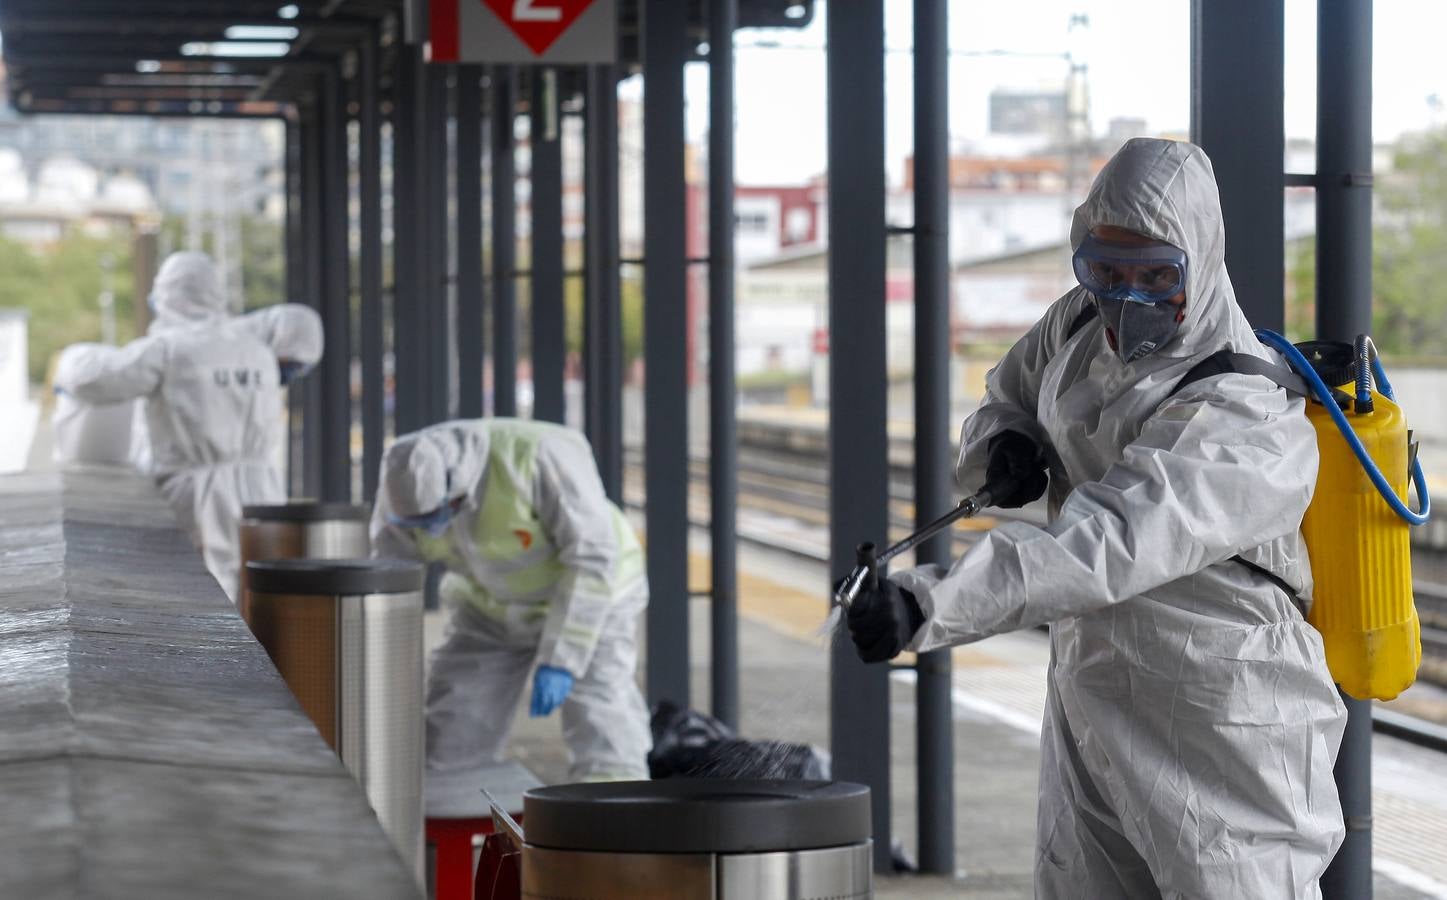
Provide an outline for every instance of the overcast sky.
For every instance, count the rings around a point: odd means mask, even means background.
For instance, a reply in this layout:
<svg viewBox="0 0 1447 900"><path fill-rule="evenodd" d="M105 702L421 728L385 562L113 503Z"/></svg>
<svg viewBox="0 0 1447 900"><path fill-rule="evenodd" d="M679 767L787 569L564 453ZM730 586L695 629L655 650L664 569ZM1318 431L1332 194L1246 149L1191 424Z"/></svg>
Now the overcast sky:
<svg viewBox="0 0 1447 900"><path fill-rule="evenodd" d="M1098 133L1115 117L1144 117L1151 132L1186 131L1189 124L1189 0L1015 0L1003 3L951 2L951 132L956 142L985 136L989 93L996 87L1032 88L1064 85L1067 50L1083 54L1089 67L1090 115ZM795 183L823 171L825 164L825 30L822 9L810 27L799 31L744 31L737 38L737 168L741 183ZM1374 34L1374 138L1392 141L1399 133L1447 122L1440 107L1434 112L1428 97L1447 102L1447 66L1442 51L1447 28L1447 3L1440 0L1376 0ZM1289 137L1313 137L1315 129L1315 0L1287 0L1286 129ZM898 179L911 144L910 78L911 0L886 0L889 53L886 62L888 85L888 160L891 177ZM707 67L690 66L688 88L690 137L701 140L707 127ZM1085 33L1072 36L1067 29L1072 12L1086 12L1091 22ZM1036 56L971 56L995 51Z"/></svg>

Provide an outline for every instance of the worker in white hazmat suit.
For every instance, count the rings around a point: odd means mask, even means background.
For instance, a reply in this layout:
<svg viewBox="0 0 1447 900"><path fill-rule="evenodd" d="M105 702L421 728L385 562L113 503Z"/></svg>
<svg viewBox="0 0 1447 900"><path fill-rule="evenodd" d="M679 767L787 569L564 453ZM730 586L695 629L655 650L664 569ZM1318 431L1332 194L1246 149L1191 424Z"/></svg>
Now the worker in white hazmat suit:
<svg viewBox="0 0 1447 900"><path fill-rule="evenodd" d="M1205 153L1188 143L1136 138L1106 165L1075 215L1071 235L1080 287L1061 297L990 373L982 406L964 424L957 486L970 493L990 479L1016 485L1001 505L1020 506L1049 489L1049 525L1004 522L950 567L909 569L871 586L850 611L849 628L866 661L965 643L1006 631L1051 624L1052 651L1043 731L1035 877L1042 898L1311 898L1345 831L1332 773L1345 715L1327 668L1320 636L1302 618L1312 583L1300 523L1313 491L1319 458L1301 399L1260 374L1221 373L1180 384L1197 363L1223 349L1277 363L1276 355L1260 345L1236 303L1224 263L1224 230L1214 175Z"/></svg>
<svg viewBox="0 0 1447 900"><path fill-rule="evenodd" d="M500 760L518 702L531 674L530 714L545 717L561 704L562 726L575 780L647 779L646 757L651 744L646 707L636 682L638 622L648 598L642 550L626 518L606 497L589 444L580 433L552 424L509 419L446 422L397 439L384 456L372 526L374 555L418 559L446 566L440 594L452 609L447 638L432 655L426 708L427 771L437 773L468 770Z"/></svg>
<svg viewBox="0 0 1447 900"><path fill-rule="evenodd" d="M279 369L279 385L284 388L309 374L321 357L324 345L323 325L319 314L310 307L297 303L278 303L239 316L232 320L235 326L268 346L277 357ZM140 404L131 429L130 464L142 471L150 470L150 450L146 427L144 405ZM272 445L271 463L280 473L285 464L287 446L284 440L278 440ZM164 330L169 326L159 319L152 322L149 334Z"/></svg>
<svg viewBox="0 0 1447 900"><path fill-rule="evenodd" d="M206 560L207 568L233 600L237 597L239 554L237 528L243 505L284 502L286 495L273 450L282 441L282 368L276 352L256 334L265 321L270 339L297 364L313 366L322 353L320 323L312 311L290 304L243 326L228 314L216 267L204 253L182 252L169 256L158 271L150 301L156 316L148 335L119 348L102 345L79 345L67 349L54 379L58 387L86 403L111 404L137 399L143 400L149 460L144 464Z"/></svg>

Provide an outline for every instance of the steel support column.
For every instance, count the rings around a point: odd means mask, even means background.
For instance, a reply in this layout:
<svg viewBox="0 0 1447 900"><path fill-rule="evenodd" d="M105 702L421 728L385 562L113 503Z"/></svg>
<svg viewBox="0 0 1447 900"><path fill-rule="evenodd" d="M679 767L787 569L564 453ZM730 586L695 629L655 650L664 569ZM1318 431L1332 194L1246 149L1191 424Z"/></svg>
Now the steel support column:
<svg viewBox="0 0 1447 900"><path fill-rule="evenodd" d="M583 79L583 177L582 191L584 230L582 247L583 301L581 362L583 373L583 430L594 450L595 459L599 457L597 446L599 434L596 369L598 360L596 311L603 272L597 244L600 213L598 186L600 167L596 152L597 128L594 98L596 74L594 66L585 68Z"/></svg>
<svg viewBox="0 0 1447 900"><path fill-rule="evenodd" d="M950 212L947 0L914 0L914 259L915 309L914 333L915 505L916 524L920 527L946 513L951 506L953 465L950 396L951 337L949 227ZM917 659L916 719L919 867L923 873L954 873L954 764L951 653L946 649L922 654ZM949 564L952 544L946 533L916 549L916 564Z"/></svg>
<svg viewBox="0 0 1447 900"><path fill-rule="evenodd" d="M307 105L301 110L301 211L304 264L305 269L303 302L325 315L323 274L326 245L324 234L324 145L319 112L315 105ZM311 377L300 382L302 465L300 485L301 496L316 497L320 495L323 452L321 424L323 399L323 377Z"/></svg>
<svg viewBox="0 0 1447 900"><path fill-rule="evenodd" d="M709 126L709 323L711 570L711 707L714 716L736 730L739 722L739 664L737 606L737 485L738 479L734 320L734 34L737 28L738 0L709 0L710 121Z"/></svg>
<svg viewBox="0 0 1447 900"><path fill-rule="evenodd" d="M464 65L456 67L456 158L457 324L455 346L458 362L458 417L477 418L483 415L483 338L482 169L481 66Z"/></svg>
<svg viewBox="0 0 1447 900"><path fill-rule="evenodd" d="M302 129L298 121L289 119L285 124L285 181L286 189L285 250L287 297L291 302L303 302L306 294L306 258L303 219L302 180L303 155L302 146ZM287 391L288 413L287 440L287 469L286 482L289 495L302 496L304 492L301 426L303 419L304 393L302 388Z"/></svg>
<svg viewBox="0 0 1447 900"><path fill-rule="evenodd" d="M426 94L420 81L423 73L418 47L405 45L397 49L393 88L393 147L392 170L394 238L393 348L394 364L394 428L398 435L414 431L424 424L422 311L425 306L423 251L426 242L421 171L426 161L419 147Z"/></svg>
<svg viewBox="0 0 1447 900"><path fill-rule="evenodd" d="M854 564L857 542L886 540L889 530L885 273L884 0L860 0L831 8L827 17L830 389L830 491L831 573L847 573ZM872 792L873 835L876 870L888 871L891 866L889 699L888 666L861 664L847 633L840 631L832 645L830 722L834 778L868 785Z"/></svg>
<svg viewBox="0 0 1447 900"><path fill-rule="evenodd" d="M643 7L644 140L645 296L646 507L650 601L647 614L647 693L650 704L665 700L687 707L689 700L688 520L687 409L688 383L686 279L686 225L684 65L689 54L688 5L674 0L645 0Z"/></svg>
<svg viewBox="0 0 1447 900"><path fill-rule="evenodd" d="M589 283L586 311L588 428L605 491L613 502L622 506L622 383L623 355L619 271L617 82L615 68L609 64L591 67L588 76L586 158L587 243Z"/></svg>
<svg viewBox="0 0 1447 900"><path fill-rule="evenodd" d="M530 299L531 363L534 401L532 419L561 423L565 421L564 373L565 345L564 264L562 222L562 143L557 71L550 69L536 69L531 78L529 144L530 152L531 270Z"/></svg>
<svg viewBox="0 0 1447 900"><path fill-rule="evenodd" d="M447 66L425 66L427 98L424 143L426 159L423 181L425 193L422 211L426 226L427 241L425 245L426 285L422 327L425 342L423 360L425 376L424 398L425 424L434 424L449 419L452 406L451 351L452 315L450 299L452 285L450 259L451 236L450 219L448 126L449 122L450 72Z"/></svg>
<svg viewBox="0 0 1447 900"><path fill-rule="evenodd" d="M1253 326L1281 330L1284 324L1284 233L1283 214L1284 178L1284 0L1192 0L1192 139L1209 154L1217 179L1226 232L1226 261L1238 302Z"/></svg>
<svg viewBox="0 0 1447 900"><path fill-rule="evenodd" d="M1316 325L1318 339L1347 341L1370 331L1372 316L1372 44L1373 5L1371 0L1318 0ZM1370 703L1343 696L1349 719L1334 771L1347 830L1345 841L1321 881L1325 900L1370 900L1373 891L1371 778L1372 712Z"/></svg>
<svg viewBox="0 0 1447 900"><path fill-rule="evenodd" d="M375 35L368 35L361 45L359 56L358 166L359 238L359 331L361 384L360 407L362 431L362 502L369 503L375 498L385 435L385 406L383 277L384 273L382 219L381 135L380 103L378 94L379 70L377 61L378 51Z"/></svg>
<svg viewBox="0 0 1447 900"><path fill-rule="evenodd" d="M300 191L302 158L301 140L302 130L298 120L286 120L284 124L285 133L284 162L285 209L284 229L285 247L285 272L287 296L291 302L303 302L306 276Z"/></svg>
<svg viewBox="0 0 1447 900"><path fill-rule="evenodd" d="M321 425L322 457L320 499L331 502L350 502L352 482L350 447L351 407L350 384L351 344L349 213L349 157L347 143L346 88L338 73L330 69L322 75L321 110L324 236L322 315L327 347L319 367L322 389Z"/></svg>
<svg viewBox="0 0 1447 900"><path fill-rule="evenodd" d="M502 417L516 416L516 379L517 357L515 268L516 264L516 177L514 147L515 98L514 87L516 73L508 67L498 67L493 70L492 85L491 173L493 380L493 414Z"/></svg>

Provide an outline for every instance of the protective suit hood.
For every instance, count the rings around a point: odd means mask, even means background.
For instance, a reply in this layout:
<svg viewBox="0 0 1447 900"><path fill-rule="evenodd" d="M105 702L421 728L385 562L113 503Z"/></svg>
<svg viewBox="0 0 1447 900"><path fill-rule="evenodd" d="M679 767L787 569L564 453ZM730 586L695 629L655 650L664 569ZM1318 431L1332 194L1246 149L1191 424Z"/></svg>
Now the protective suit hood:
<svg viewBox="0 0 1447 900"><path fill-rule="evenodd" d="M384 455L382 479L390 509L397 516L412 517L432 512L448 502L468 495L478 483L487 458L487 432L482 429L433 429L421 431L399 438Z"/></svg>
<svg viewBox="0 0 1447 900"><path fill-rule="evenodd" d="M1127 142L1099 173L1085 201L1075 211L1071 232L1072 251L1078 248L1091 229L1101 225L1124 228L1170 244L1187 252L1186 316L1175 338L1151 356L1170 358L1202 357L1229 345L1235 352L1252 353L1257 342L1237 303L1224 263L1225 233L1217 186L1209 159L1199 147L1186 142L1138 137Z"/></svg>
<svg viewBox="0 0 1447 900"><path fill-rule="evenodd" d="M161 266L154 281L152 296L156 317L154 325L157 330L212 323L226 319L228 315L225 298L217 268L209 256L201 252L186 251L170 254Z"/></svg>

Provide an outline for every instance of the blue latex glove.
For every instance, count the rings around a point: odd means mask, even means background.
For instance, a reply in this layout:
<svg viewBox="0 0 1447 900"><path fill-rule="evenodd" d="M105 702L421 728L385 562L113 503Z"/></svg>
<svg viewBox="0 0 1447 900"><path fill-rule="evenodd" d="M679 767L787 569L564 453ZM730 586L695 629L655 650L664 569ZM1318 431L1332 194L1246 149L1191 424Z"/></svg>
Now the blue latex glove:
<svg viewBox="0 0 1447 900"><path fill-rule="evenodd" d="M530 711L531 717L546 717L564 701L573 687L574 677L570 672L564 669L543 664L536 669Z"/></svg>

